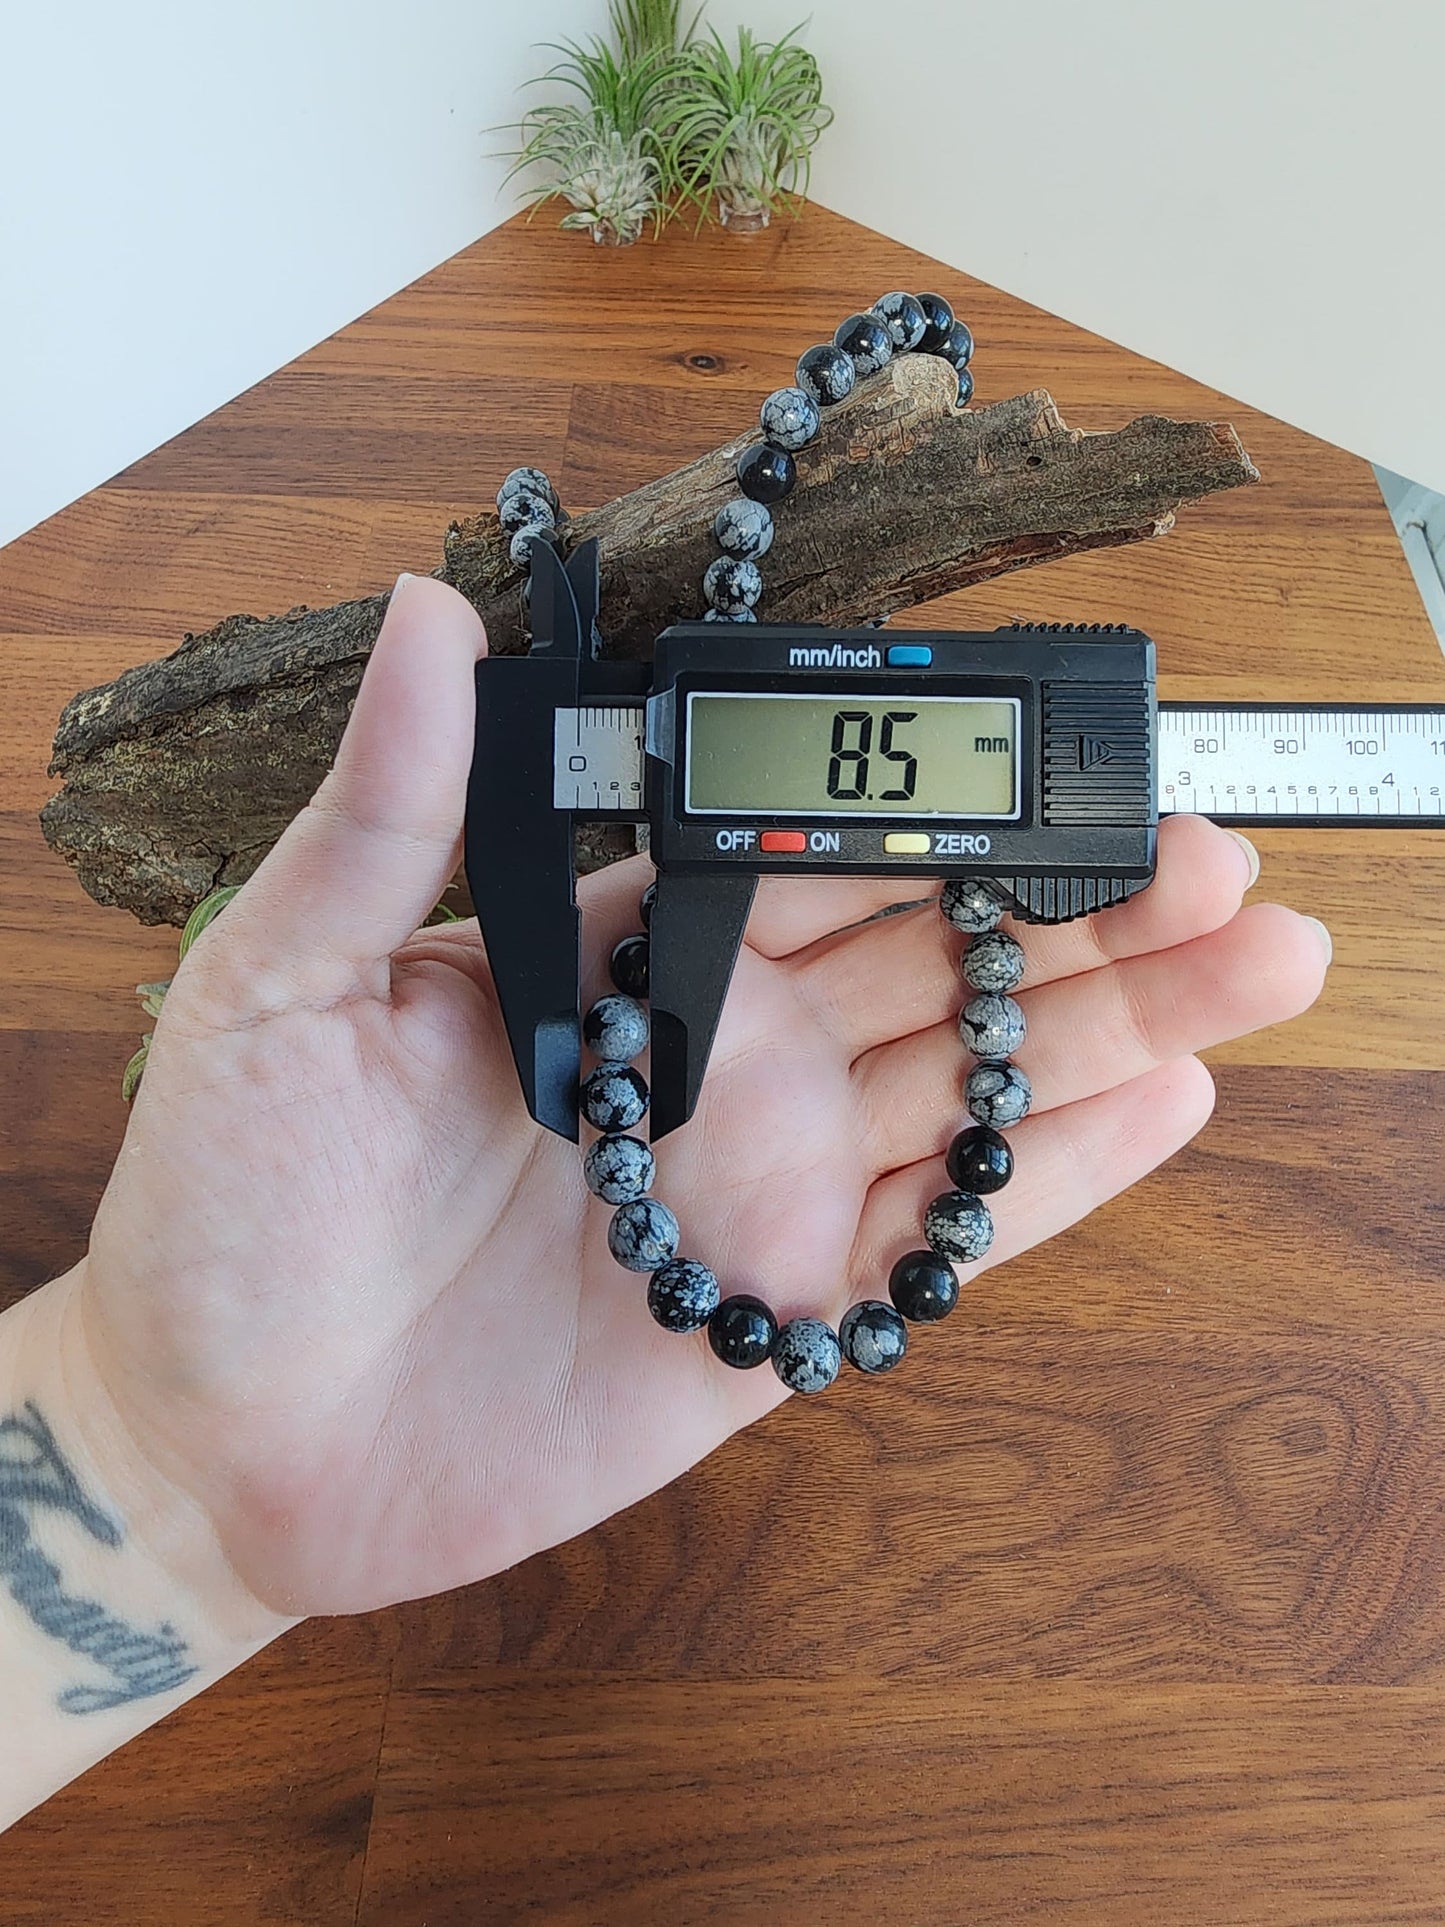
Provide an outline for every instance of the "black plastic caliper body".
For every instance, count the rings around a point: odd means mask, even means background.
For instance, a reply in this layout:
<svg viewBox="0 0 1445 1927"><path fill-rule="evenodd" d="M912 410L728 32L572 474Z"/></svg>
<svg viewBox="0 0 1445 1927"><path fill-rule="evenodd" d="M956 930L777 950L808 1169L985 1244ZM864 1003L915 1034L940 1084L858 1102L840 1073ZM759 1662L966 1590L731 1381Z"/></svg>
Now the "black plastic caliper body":
<svg viewBox="0 0 1445 1927"><path fill-rule="evenodd" d="M695 1106L758 879L762 875L980 878L1023 921L1058 923L1123 900L1152 880L1157 828L1154 648L1148 636L1121 626L1018 627L990 632L884 631L724 622L675 625L658 636L652 665L599 659L597 544L583 543L564 566L550 543L532 544L531 654L478 663L476 749L467 803L467 874L528 1110L539 1123L574 1141L578 1135L580 921L574 893L573 826L588 819L647 822L658 885L650 928L652 1138L686 1123Z"/></svg>

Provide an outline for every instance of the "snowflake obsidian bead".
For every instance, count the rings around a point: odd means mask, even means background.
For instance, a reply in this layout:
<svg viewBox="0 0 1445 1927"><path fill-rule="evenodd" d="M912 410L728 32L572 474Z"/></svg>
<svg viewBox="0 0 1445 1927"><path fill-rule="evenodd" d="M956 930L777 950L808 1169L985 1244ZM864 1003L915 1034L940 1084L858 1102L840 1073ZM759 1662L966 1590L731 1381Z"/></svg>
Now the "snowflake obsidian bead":
<svg viewBox="0 0 1445 1927"><path fill-rule="evenodd" d="M739 623L756 622L757 618L754 610L747 608L726 612L711 608L703 610L702 621L707 622Z"/></svg>
<svg viewBox="0 0 1445 1927"><path fill-rule="evenodd" d="M993 1242L994 1226L988 1207L974 1194L955 1189L934 1199L927 1208L924 1219L924 1237L930 1248L941 1257L960 1262L976 1260L985 1254Z"/></svg>
<svg viewBox="0 0 1445 1927"><path fill-rule="evenodd" d="M655 1161L650 1147L642 1140L624 1135L608 1135L600 1138L588 1149L584 1161L584 1178L589 1190L596 1196L613 1205L629 1203L643 1196L651 1187L655 1174Z"/></svg>
<svg viewBox="0 0 1445 1927"><path fill-rule="evenodd" d="M809 1317L799 1317L788 1322L779 1332L772 1351L772 1362L779 1379L791 1390L807 1395L816 1394L826 1389L837 1376L842 1356L838 1337L824 1321Z"/></svg>
<svg viewBox="0 0 1445 1927"><path fill-rule="evenodd" d="M538 530L555 526L556 510L548 497L531 490L520 488L501 501L498 512L501 527L512 535L526 528Z"/></svg>
<svg viewBox="0 0 1445 1927"><path fill-rule="evenodd" d="M872 310L888 327L896 353L906 353L917 349L922 341L927 325L925 312L917 297L905 291L893 291L879 298L873 305Z"/></svg>
<svg viewBox="0 0 1445 1927"><path fill-rule="evenodd" d="M920 352L936 354L941 352L949 331L953 327L955 319L952 307L945 298L933 293L921 293L916 297L925 317L925 329L918 346Z"/></svg>
<svg viewBox="0 0 1445 1927"><path fill-rule="evenodd" d="M752 1294L740 1293L723 1299L708 1321L709 1345L721 1362L738 1369L752 1369L763 1363L770 1356L779 1331L778 1319L765 1302Z"/></svg>
<svg viewBox="0 0 1445 1927"><path fill-rule="evenodd" d="M749 498L767 505L783 500L791 491L796 481L796 469L792 455L785 450L765 443L751 445L739 458L735 473L740 487Z"/></svg>
<svg viewBox="0 0 1445 1927"><path fill-rule="evenodd" d="M548 540L554 537L555 532L550 525L528 523L511 535L509 543L509 558L517 567L525 567L530 563L532 542L536 539Z"/></svg>
<svg viewBox="0 0 1445 1927"><path fill-rule="evenodd" d="M707 1266L696 1260L674 1258L654 1272L647 1291L648 1308L655 1320L667 1330L680 1333L692 1332L706 1325L720 1302L720 1289L717 1278Z"/></svg>
<svg viewBox="0 0 1445 1927"><path fill-rule="evenodd" d="M763 579L755 563L749 560L723 556L715 559L706 570L703 580L704 593L710 605L721 613L729 615L754 608L762 593Z"/></svg>
<svg viewBox="0 0 1445 1927"><path fill-rule="evenodd" d="M974 341L971 331L966 323L960 320L954 320L934 351L960 371L970 362L974 351Z"/></svg>
<svg viewBox="0 0 1445 1927"><path fill-rule="evenodd" d="M639 1122L646 1113L650 1099L647 1084L640 1074L629 1065L620 1063L602 1063L597 1066L581 1084L580 1107L586 1120L596 1128L607 1133L628 1131Z"/></svg>
<svg viewBox="0 0 1445 1927"><path fill-rule="evenodd" d="M835 330L834 343L852 359L858 378L867 377L881 370L892 358L893 346L891 333L885 323L873 313L854 313Z"/></svg>
<svg viewBox="0 0 1445 1927"><path fill-rule="evenodd" d="M649 1035L649 1020L646 1010L635 998L620 994L610 994L598 999L583 1018L582 1032L585 1043L601 1059L626 1062L636 1057L646 1048Z"/></svg>
<svg viewBox="0 0 1445 1927"><path fill-rule="evenodd" d="M950 1313L958 1301L959 1289L957 1277L948 1261L932 1250L918 1250L906 1254L893 1265L889 1280L889 1294L897 1310L910 1322L936 1322Z"/></svg>
<svg viewBox="0 0 1445 1927"><path fill-rule="evenodd" d="M738 559L754 559L766 553L771 546L774 535L773 517L765 504L746 498L727 503L718 511L714 521L714 536L725 555Z"/></svg>
<svg viewBox="0 0 1445 1927"><path fill-rule="evenodd" d="M675 1256L680 1236L678 1221L670 1209L655 1198L644 1197L621 1206L614 1213L608 1229L608 1246L615 1260L626 1269L639 1272L655 1272Z"/></svg>
<svg viewBox="0 0 1445 1927"><path fill-rule="evenodd" d="M609 959L609 970L614 986L625 995L640 999L648 997L650 976L650 944L646 935L638 933L621 940L614 948Z"/></svg>
<svg viewBox="0 0 1445 1927"><path fill-rule="evenodd" d="M818 404L805 389L793 386L776 390L765 399L760 410L760 425L767 440L780 450L795 452L807 444L817 433L821 419Z"/></svg>
<svg viewBox="0 0 1445 1927"><path fill-rule="evenodd" d="M852 357L834 343L822 343L809 348L799 359L796 369L797 383L823 407L836 405L847 398L855 384L856 372Z"/></svg>
<svg viewBox="0 0 1445 1927"><path fill-rule="evenodd" d="M989 1127L976 1125L958 1132L950 1144L944 1161L950 1181L960 1190L980 1195L993 1194L1005 1186L1013 1174L1014 1158L1006 1139Z"/></svg>
<svg viewBox="0 0 1445 1927"><path fill-rule="evenodd" d="M1026 1020L1021 1006L1012 998L987 992L971 1000L964 1008L959 1019L959 1033L965 1045L979 1058L995 1060L1009 1057L1022 1047L1026 1033Z"/></svg>
<svg viewBox="0 0 1445 1927"><path fill-rule="evenodd" d="M534 466L519 466L508 473L497 492L496 501L499 510L505 500L524 490L544 498L555 512L559 506L559 499L552 483L544 471Z"/></svg>
<svg viewBox="0 0 1445 1927"><path fill-rule="evenodd" d="M984 992L1005 993L1016 989L1025 974L1025 957L1021 945L1006 932L996 930L976 936L964 950L961 966L964 979L976 989Z"/></svg>
<svg viewBox="0 0 1445 1927"><path fill-rule="evenodd" d="M956 929L969 934L978 934L993 930L1002 919L1002 907L994 896L977 881L967 880L949 880L944 886L940 900L941 913Z"/></svg>
<svg viewBox="0 0 1445 1927"><path fill-rule="evenodd" d="M843 1357L858 1370L868 1374L879 1374L889 1371L901 1361L907 1349L907 1330L905 1320L894 1307L881 1301L869 1300L851 1306L840 1322L838 1337Z"/></svg>
<svg viewBox="0 0 1445 1927"><path fill-rule="evenodd" d="M1029 1079L1017 1066L1005 1063L980 1063L969 1073L965 1083L965 1101L970 1114L978 1123L995 1128L1005 1128L1022 1120L1028 1113L1033 1098Z"/></svg>

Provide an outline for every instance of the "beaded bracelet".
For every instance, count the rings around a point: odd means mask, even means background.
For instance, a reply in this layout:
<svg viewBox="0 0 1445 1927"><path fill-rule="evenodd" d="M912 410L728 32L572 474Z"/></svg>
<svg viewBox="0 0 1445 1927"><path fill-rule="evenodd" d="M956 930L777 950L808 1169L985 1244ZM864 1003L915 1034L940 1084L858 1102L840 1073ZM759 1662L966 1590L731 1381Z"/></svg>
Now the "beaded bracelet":
<svg viewBox="0 0 1445 1927"><path fill-rule="evenodd" d="M960 1036L978 1061L964 1080L965 1105L974 1122L953 1137L944 1162L953 1188L935 1198L924 1213L924 1248L903 1254L890 1271L887 1301L866 1298L850 1307L835 1330L823 1319L802 1315L782 1324L764 1300L748 1292L723 1296L717 1276L699 1260L678 1256L681 1229L671 1209L650 1195L656 1164L650 1144L631 1134L647 1114L651 1094L634 1061L648 1045L649 923L656 885L643 892L641 931L618 942L609 959L614 992L595 1001L582 1021L583 1042L599 1061L579 1087L580 1113L600 1134L584 1155L584 1179L591 1192L615 1208L608 1232L609 1250L623 1268L650 1275L646 1302L655 1321L673 1333L707 1332L712 1351L725 1365L748 1370L770 1359L782 1384L802 1394L819 1393L835 1380L844 1359L866 1375L887 1372L906 1355L909 1323L935 1323L952 1311L960 1293L955 1264L980 1259L994 1242L993 1220L985 1200L1012 1176L1014 1156L1001 1130L1026 1116L1032 1099L1028 1078L1010 1059L1025 1041L1025 1014L1012 996L1026 970L1022 946L1000 928L1003 906L982 881L950 881L939 898L943 917L970 938L961 958L962 975L975 994L959 1015ZM704 574L705 620L753 621L763 585L757 563L774 539L771 505L787 496L797 479L793 455L817 434L821 409L846 399L857 379L879 371L895 353L922 351L942 356L957 370L960 406L972 397L972 334L942 297L895 291L841 323L832 342L809 348L797 362L797 385L769 394L759 413L765 439L742 453L736 473L745 498L719 509L713 529L723 553ZM515 563L527 564L533 539L555 540L563 517L556 491L541 469L513 469L497 494L498 513Z"/></svg>

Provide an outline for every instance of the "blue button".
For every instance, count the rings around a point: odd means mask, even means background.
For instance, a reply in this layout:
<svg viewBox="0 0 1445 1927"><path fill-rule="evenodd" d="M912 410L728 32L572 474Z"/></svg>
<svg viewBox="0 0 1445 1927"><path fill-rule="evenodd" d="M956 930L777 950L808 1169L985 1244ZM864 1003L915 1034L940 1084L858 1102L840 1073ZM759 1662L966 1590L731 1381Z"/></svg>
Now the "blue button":
<svg viewBox="0 0 1445 1927"><path fill-rule="evenodd" d="M922 667L931 665L933 653L931 646L913 645L893 645L888 648L886 658L888 666L903 667Z"/></svg>

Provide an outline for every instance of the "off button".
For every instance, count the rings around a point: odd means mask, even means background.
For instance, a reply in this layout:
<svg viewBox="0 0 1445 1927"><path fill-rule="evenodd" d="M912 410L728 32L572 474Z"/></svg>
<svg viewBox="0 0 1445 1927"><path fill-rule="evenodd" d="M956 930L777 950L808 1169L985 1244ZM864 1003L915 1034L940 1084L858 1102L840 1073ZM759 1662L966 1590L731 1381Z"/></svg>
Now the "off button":
<svg viewBox="0 0 1445 1927"><path fill-rule="evenodd" d="M884 852L889 855L925 855L931 853L932 839L930 833L886 833L883 840Z"/></svg>

